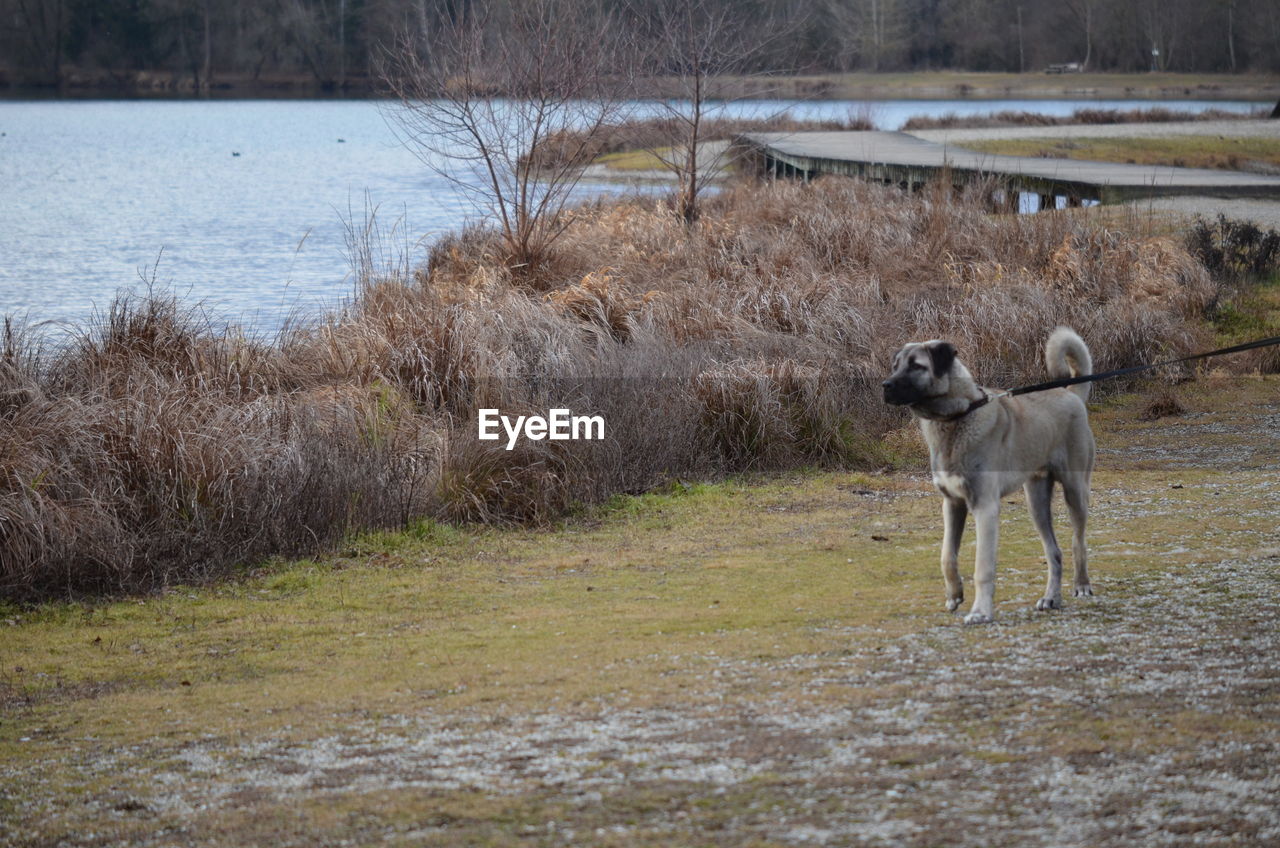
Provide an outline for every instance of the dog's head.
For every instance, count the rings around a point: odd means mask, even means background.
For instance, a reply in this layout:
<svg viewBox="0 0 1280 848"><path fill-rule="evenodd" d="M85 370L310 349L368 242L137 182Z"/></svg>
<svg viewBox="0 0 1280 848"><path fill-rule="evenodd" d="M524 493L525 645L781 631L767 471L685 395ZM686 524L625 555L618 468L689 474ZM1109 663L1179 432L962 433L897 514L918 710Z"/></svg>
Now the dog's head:
<svg viewBox="0 0 1280 848"><path fill-rule="evenodd" d="M956 349L949 342L935 340L924 342L908 343L894 356L891 375L882 382L885 403L895 405L909 405L949 395L951 388L950 374L956 361Z"/></svg>

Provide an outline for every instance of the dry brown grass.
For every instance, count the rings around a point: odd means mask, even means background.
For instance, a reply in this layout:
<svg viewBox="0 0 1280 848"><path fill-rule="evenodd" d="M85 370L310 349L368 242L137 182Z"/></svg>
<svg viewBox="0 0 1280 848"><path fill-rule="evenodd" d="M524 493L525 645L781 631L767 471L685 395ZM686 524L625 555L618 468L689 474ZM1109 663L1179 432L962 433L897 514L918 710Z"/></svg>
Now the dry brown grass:
<svg viewBox="0 0 1280 848"><path fill-rule="evenodd" d="M1145 421L1152 421L1166 417L1179 416L1188 412L1177 392L1172 389L1166 388L1150 396L1138 411L1138 417Z"/></svg>
<svg viewBox="0 0 1280 848"><path fill-rule="evenodd" d="M1193 112L1162 107L1124 110L1091 108L1077 109L1067 116L1055 116L1032 112L1009 110L978 115L961 115L951 113L935 116L914 116L902 125L903 131L945 129L995 128L1032 126L1093 125L1132 123L1238 120L1242 118L1264 116L1265 112L1248 115L1216 109Z"/></svg>
<svg viewBox="0 0 1280 848"><path fill-rule="evenodd" d="M123 300L70 344L53 350L30 332L9 328L0 358L0 595L19 599L154 587L217 576L239 561L323 548L353 528L398 525L422 516L481 521L547 521L580 504L683 479L807 464L879 467L895 457L879 436L905 422L880 402L878 384L891 353L907 339L949 337L978 378L996 387L1042 378L1041 345L1056 323L1078 328L1102 370L1187 351L1198 343L1215 288L1203 267L1171 240L1130 238L1073 216L988 216L980 203L939 191L914 198L877 186L833 179L810 184L743 184L718 193L692 230L679 223L659 198L583 206L536 280L511 278L492 235L475 229L437 243L427 269L365 281L355 304L318 327L291 330L269 345L216 329L169 298ZM476 410L483 406L517 415L561 407L606 418L606 440L574 442L522 441L514 451L476 437Z"/></svg>

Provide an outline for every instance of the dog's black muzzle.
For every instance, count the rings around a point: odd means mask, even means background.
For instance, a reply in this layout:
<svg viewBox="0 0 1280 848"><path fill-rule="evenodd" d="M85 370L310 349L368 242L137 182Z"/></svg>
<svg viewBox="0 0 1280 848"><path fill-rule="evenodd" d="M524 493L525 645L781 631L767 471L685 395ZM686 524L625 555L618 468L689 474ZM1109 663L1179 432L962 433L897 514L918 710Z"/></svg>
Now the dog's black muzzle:
<svg viewBox="0 0 1280 848"><path fill-rule="evenodd" d="M908 405L921 399L918 391L913 387L905 385L891 378L882 382L884 402L891 405Z"/></svg>

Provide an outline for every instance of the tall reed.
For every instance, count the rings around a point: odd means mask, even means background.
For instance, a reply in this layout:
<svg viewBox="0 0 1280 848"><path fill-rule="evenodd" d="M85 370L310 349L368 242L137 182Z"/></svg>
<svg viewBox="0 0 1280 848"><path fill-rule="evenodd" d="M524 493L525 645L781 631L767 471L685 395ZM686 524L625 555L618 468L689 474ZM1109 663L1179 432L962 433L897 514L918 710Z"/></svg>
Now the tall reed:
<svg viewBox="0 0 1280 848"><path fill-rule="evenodd" d="M270 343L218 328L169 296L123 297L68 342L56 346L30 329L6 323L0 359L0 593L13 600L144 589L217 577L239 562L324 549L353 529L399 525L421 516L464 521L544 521L617 492L643 491L675 479L805 465L878 467L894 459L879 437L906 421L880 402L878 385L892 352L906 340L946 336L980 380L997 387L1042 376L1041 344L1055 324L1071 324L1087 339L1100 370L1187 350L1197 343L1214 287L1203 267L1168 238L1133 238L1068 215L990 217L979 203L938 190L919 195L831 178L810 184L743 184L718 193L695 228L681 226L659 198L600 202L573 209L569 228L537 281L511 278L491 233L472 229L438 241L423 269L366 266L354 303L315 326L292 328ZM515 449L477 438L477 410L489 406L515 416L561 407L606 418L603 441L521 441Z"/></svg>

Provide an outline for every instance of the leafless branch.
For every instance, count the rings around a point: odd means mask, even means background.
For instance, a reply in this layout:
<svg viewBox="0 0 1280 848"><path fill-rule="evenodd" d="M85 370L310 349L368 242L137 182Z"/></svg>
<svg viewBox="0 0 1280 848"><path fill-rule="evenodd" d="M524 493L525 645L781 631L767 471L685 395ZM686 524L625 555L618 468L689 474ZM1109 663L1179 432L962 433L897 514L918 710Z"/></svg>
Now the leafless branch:
<svg viewBox="0 0 1280 848"><path fill-rule="evenodd" d="M449 180L475 207L494 221L503 235L511 268L535 268L544 261L551 245L565 228L564 210L581 176L580 159L598 129L621 119L626 103L610 49L618 30L611 16L594 0L521 0L508 4L475 2L422 38L416 33L401 39L384 64L383 77L399 100L391 121L400 137L428 167ZM576 145L556 166L535 169L528 164L545 145Z"/></svg>
<svg viewBox="0 0 1280 848"><path fill-rule="evenodd" d="M800 22L794 18L785 21L747 19L731 6L708 0L660 0L656 3L632 0L627 8L638 42L644 77L666 81L675 97L659 101L659 108L668 117L672 130L670 145L650 148L650 153L677 178L676 213L689 225L699 217L700 199L710 176L724 167L728 148L708 148L703 130L708 121L722 115L735 101L744 99L741 86L736 97L725 83L729 78L749 76L758 83L770 77L769 72L751 71L776 40L786 37ZM765 87L755 84L748 93L758 97Z"/></svg>

